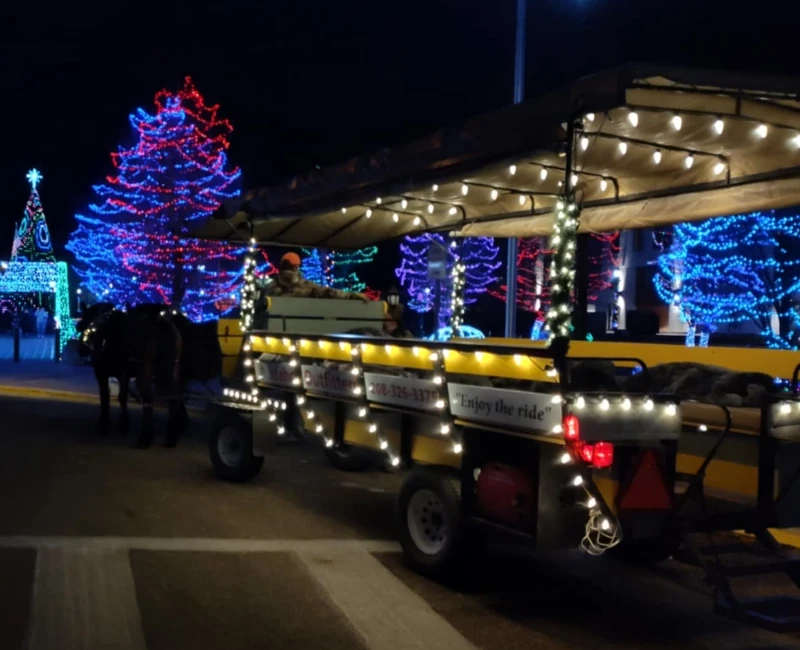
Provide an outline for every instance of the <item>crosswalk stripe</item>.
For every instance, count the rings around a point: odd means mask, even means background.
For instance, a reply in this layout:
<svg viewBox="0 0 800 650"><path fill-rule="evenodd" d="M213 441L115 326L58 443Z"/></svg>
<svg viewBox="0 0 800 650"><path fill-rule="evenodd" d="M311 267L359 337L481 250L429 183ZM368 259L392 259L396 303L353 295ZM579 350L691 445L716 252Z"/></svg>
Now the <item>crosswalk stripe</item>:
<svg viewBox="0 0 800 650"><path fill-rule="evenodd" d="M121 550L60 548L39 548L36 562L30 627L27 650L80 650L87 649L146 650L136 598L134 583L127 552Z"/></svg>
<svg viewBox="0 0 800 650"><path fill-rule="evenodd" d="M356 551L371 553L397 552L401 549L397 542L385 540L329 539L254 539L129 537L5 536L0 538L0 548L28 548L45 549L49 548L68 549L175 551L244 553L257 552L324 551L331 550Z"/></svg>
<svg viewBox="0 0 800 650"><path fill-rule="evenodd" d="M322 586L332 601L343 613L371 650L428 650L433 647L439 650L475 650L473 646L419 596L397 578L374 557L365 551L332 549L327 551L298 551L298 555L311 574Z"/></svg>

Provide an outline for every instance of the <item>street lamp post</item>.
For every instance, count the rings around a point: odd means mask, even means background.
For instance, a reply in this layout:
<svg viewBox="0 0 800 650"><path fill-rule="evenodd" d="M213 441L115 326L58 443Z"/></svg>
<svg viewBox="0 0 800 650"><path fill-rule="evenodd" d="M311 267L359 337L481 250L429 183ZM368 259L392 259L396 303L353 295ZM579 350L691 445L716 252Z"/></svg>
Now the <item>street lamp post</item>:
<svg viewBox="0 0 800 650"><path fill-rule="evenodd" d="M526 32L527 0L517 0L516 35L514 84L514 104L523 102L524 92L525 70ZM518 249L518 241L514 238L508 238L506 282L507 290L505 328L505 338L512 338L516 336L516 322L517 310L516 306L517 290L517 281L516 268Z"/></svg>

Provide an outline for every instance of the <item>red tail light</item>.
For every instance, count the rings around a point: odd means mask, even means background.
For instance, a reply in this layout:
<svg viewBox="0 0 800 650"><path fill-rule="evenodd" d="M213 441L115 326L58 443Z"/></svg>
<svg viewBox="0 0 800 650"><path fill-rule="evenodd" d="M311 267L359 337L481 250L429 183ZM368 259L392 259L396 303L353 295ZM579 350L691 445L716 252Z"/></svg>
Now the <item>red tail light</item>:
<svg viewBox="0 0 800 650"><path fill-rule="evenodd" d="M564 437L567 442L574 442L579 440L580 436L580 429L578 417L574 415L568 415L564 418L563 425L563 429Z"/></svg>
<svg viewBox="0 0 800 650"><path fill-rule="evenodd" d="M586 463L591 465L593 463L594 455L594 445L590 444L581 444L578 448L579 454L581 459Z"/></svg>
<svg viewBox="0 0 800 650"><path fill-rule="evenodd" d="M595 468L601 469L609 467L613 464L614 448L612 443L604 442L599 442L594 444L582 443L578 443L572 446L577 454L583 462Z"/></svg>
<svg viewBox="0 0 800 650"><path fill-rule="evenodd" d="M614 447L612 443L606 442L599 442L594 444L594 453L592 462L593 466L600 469L609 467L613 464L614 454Z"/></svg>

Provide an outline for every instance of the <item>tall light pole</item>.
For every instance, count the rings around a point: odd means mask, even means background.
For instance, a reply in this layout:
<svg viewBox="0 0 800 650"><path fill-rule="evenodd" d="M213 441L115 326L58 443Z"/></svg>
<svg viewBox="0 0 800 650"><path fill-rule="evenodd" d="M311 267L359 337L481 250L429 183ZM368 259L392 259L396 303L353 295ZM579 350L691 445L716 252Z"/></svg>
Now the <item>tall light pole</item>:
<svg viewBox="0 0 800 650"><path fill-rule="evenodd" d="M514 83L514 104L523 102L525 77L526 29L527 0L517 0L516 37ZM512 338L516 336L516 324L517 308L516 304L517 292L517 280L516 269L518 249L518 240L510 237L508 241L506 279L507 293L505 323L505 338Z"/></svg>

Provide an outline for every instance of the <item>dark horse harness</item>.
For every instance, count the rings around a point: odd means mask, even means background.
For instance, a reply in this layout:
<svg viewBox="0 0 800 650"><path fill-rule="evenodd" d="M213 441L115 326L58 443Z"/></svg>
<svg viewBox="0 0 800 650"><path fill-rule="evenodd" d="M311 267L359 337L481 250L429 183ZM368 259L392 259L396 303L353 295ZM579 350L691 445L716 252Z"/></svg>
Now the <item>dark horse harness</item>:
<svg viewBox="0 0 800 650"><path fill-rule="evenodd" d="M125 327L121 333L123 337L122 342L128 353L126 358L116 360L127 370L132 366L143 364L148 360L144 353L148 344L152 341L151 337L156 336L156 332L159 322L169 323L180 338L180 333L172 313L168 310L162 310L158 313L138 313L134 311L124 311L113 308L102 313L90 322L82 336L82 342L93 357L101 357L105 354L114 354L109 348L111 341L108 330L111 319L117 315L125 316ZM174 382L178 377L180 365L180 354L176 354L172 362L173 369L171 378ZM149 323L147 331L142 333L142 338L137 341L136 334L136 326L142 322ZM180 351L180 343L175 350ZM174 396L163 396L169 399Z"/></svg>

